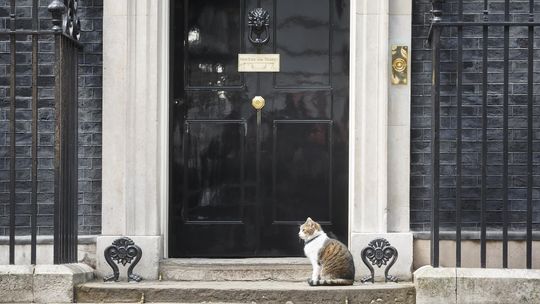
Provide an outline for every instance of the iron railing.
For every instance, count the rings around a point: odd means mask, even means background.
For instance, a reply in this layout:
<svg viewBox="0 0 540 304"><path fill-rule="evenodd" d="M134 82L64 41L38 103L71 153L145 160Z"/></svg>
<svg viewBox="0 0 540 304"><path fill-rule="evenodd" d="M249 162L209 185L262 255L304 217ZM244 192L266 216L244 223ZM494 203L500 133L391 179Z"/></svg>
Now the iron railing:
<svg viewBox="0 0 540 304"><path fill-rule="evenodd" d="M463 157L464 105L464 67L463 62L468 60L464 55L464 34L474 28L481 29L480 45L477 45L482 57L478 60L481 65L481 82L477 87L480 96L479 117L481 122L478 127L480 155L478 162L480 170L478 174L480 182L479 213L480 265L484 269L486 265L488 227L487 223L488 207L488 198L491 185L488 177L496 174L501 177L502 206L500 210L501 218L500 231L493 231L501 234L502 248L502 268L508 268L508 251L510 218L509 203L509 138L509 96L511 96L509 79L510 63L510 32L512 28L521 27L527 28L526 53L521 60L527 61L526 84L526 123L523 128L527 131L526 140L526 179L526 214L524 223L526 248L526 268L532 268L533 216L533 147L534 134L533 130L534 56L534 29L540 25L534 18L534 0L529 0L527 18L513 18L510 8L510 0L505 0L503 11L497 18L491 18L489 1L484 0L480 20L465 20L463 0L452 1L457 13L447 20L443 10L445 6L444 0L432 0L432 17L429 40L432 50L432 123L431 127L432 167L431 193L432 197L431 216L431 264L435 267L439 266L440 246L441 212L441 93L441 35L444 31L456 39L455 52L446 62L451 61L455 68L454 73L455 79L446 82L452 82L455 101L452 105L455 111L454 139L455 153L455 216L456 266L461 268L462 254L462 227L464 192L464 161ZM494 153L487 148L493 138L493 134L488 134L488 122L492 116L489 112L492 105L488 105L488 96L493 94L488 70L491 55L490 32L496 28L503 30L502 43L502 77L499 81L502 86L500 110L502 121L496 128L503 131L501 137L496 139L502 143L502 164L497 173L488 172L488 153Z"/></svg>
<svg viewBox="0 0 540 304"><path fill-rule="evenodd" d="M0 32L0 36L9 39L10 66L9 95L10 104L9 111L9 174L10 178L9 185L9 264L15 264L17 189L16 185L17 181L17 119L16 115L18 96L17 61L17 41L31 38L31 109L32 113L31 166L30 235L31 243L31 263L36 264L37 225L38 209L38 119L39 88L38 47L40 39L54 39L54 106L55 110L54 149L54 264L77 262L77 189L78 173L77 168L78 80L78 53L81 46L79 42L80 22L77 16L77 0L52 0L47 9L52 13L52 28L47 30L40 28L39 11L39 0L32 0L31 17L32 29L17 29L16 0L10 0L9 29Z"/></svg>

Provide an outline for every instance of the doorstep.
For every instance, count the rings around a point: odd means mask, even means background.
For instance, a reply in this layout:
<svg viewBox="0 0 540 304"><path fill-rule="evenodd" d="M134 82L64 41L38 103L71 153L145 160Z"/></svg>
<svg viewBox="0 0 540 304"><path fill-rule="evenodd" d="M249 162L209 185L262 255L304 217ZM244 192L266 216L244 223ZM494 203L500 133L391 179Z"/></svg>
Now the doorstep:
<svg viewBox="0 0 540 304"><path fill-rule="evenodd" d="M311 276L312 267L307 258L289 257L291 258L249 258L227 259L196 258L168 259L162 260L159 265L159 270L162 280L171 281L265 281L269 280L276 281L304 281Z"/></svg>
<svg viewBox="0 0 540 304"><path fill-rule="evenodd" d="M415 291L413 283L369 283L365 284L357 283L352 286L325 286L311 287L305 282L261 281L210 281L188 281L184 282L172 281L144 281L139 283L115 282L106 283L96 281L84 283L76 288L76 299L78 303L130 303L143 301L149 303L250 303L265 304L269 303L310 304L318 303L327 304L340 303L383 304L388 303L415 304Z"/></svg>

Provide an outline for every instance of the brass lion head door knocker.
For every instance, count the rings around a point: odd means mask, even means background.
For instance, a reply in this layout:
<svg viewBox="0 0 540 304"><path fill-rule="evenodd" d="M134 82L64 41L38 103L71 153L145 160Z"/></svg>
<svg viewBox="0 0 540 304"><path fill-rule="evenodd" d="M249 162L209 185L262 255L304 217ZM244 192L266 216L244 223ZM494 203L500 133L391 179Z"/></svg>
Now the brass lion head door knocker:
<svg viewBox="0 0 540 304"><path fill-rule="evenodd" d="M269 41L269 19L270 17L268 12L262 8L255 8L249 12L248 17L248 25L250 28L249 38L250 42L259 47L265 44Z"/></svg>

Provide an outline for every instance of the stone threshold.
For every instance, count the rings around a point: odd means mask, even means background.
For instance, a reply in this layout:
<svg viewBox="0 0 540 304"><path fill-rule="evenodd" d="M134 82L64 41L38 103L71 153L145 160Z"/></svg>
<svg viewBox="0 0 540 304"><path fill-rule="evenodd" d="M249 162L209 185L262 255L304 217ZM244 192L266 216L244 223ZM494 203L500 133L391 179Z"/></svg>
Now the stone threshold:
<svg viewBox="0 0 540 304"><path fill-rule="evenodd" d="M304 257L280 257L278 258L171 258L165 259L160 262L161 265L185 265L196 266L194 265L203 266L218 266L241 265L311 265L308 259Z"/></svg>
<svg viewBox="0 0 540 304"><path fill-rule="evenodd" d="M160 275L163 280L178 281L264 281L268 280L275 281L305 281L311 274L312 268L307 258L293 258L249 258L227 259L193 258L171 259L167 259L160 261L159 270Z"/></svg>
<svg viewBox="0 0 540 304"><path fill-rule="evenodd" d="M375 303L379 304L394 303L411 304L415 303L415 291L413 283L387 283L365 284L357 283L352 286L327 286L311 287L305 282L289 282L265 281L243 282L236 281L222 282L217 281L211 282L198 281L185 282L163 281L145 281L138 283L117 282L109 283L95 281L79 285L76 290L76 299L78 303L127 303L144 301L150 303L251 303L292 303L296 304L319 303L337 304L350 303Z"/></svg>

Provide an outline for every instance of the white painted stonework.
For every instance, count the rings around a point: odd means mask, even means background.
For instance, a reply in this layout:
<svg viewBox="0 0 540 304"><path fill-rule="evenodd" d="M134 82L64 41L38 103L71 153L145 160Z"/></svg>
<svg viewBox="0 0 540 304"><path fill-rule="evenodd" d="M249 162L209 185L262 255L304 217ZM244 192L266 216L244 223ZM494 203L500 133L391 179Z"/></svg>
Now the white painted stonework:
<svg viewBox="0 0 540 304"><path fill-rule="evenodd" d="M351 62L355 67L351 68L350 117L350 148L349 197L350 247L354 257L357 271L357 278L367 275L368 271L359 258L362 250L372 239L380 237L386 238L399 252L398 260L389 273L403 280L411 280L413 240L409 227L410 108L410 85L390 85L391 56L390 49L391 45L408 45L410 50L411 30L412 1L408 0L360 0L351 2L352 15L351 26ZM380 281L383 276L377 275Z"/></svg>
<svg viewBox="0 0 540 304"><path fill-rule="evenodd" d="M97 239L98 274L108 273L101 251L116 237L128 236L144 245L143 259L135 271L149 279L157 279L157 261L167 255L168 193L168 98L169 94L168 57L169 12L168 1L142 0L104 0L103 141L103 235ZM399 259L390 273L404 279L411 279L412 253L412 235L409 231L410 86L390 86L390 45L397 44L410 46L412 0L351 0L350 78L349 175L349 233L350 247L357 261L357 269L360 269L360 251L370 238L385 237L400 251ZM358 270L358 276L365 274Z"/></svg>
<svg viewBox="0 0 540 304"><path fill-rule="evenodd" d="M168 1L132 0L108 0L104 2L103 91L103 176L102 226L103 236L97 238L98 274L105 274L108 270L101 250L109 246L115 237L128 236L140 241L144 251L143 259L137 269L145 279L157 279L158 272L156 261L162 258L164 250L163 241L167 205L167 190L168 107Z"/></svg>
<svg viewBox="0 0 540 304"><path fill-rule="evenodd" d="M410 190L410 136L411 98L410 94L411 72L411 57L412 13L412 0L391 0L389 8L389 46L396 45L404 45L409 47L409 57L408 80L407 85L390 85L388 101L388 183L388 232L408 232L410 228L410 210L409 206ZM389 60L391 58L390 50L388 51Z"/></svg>

